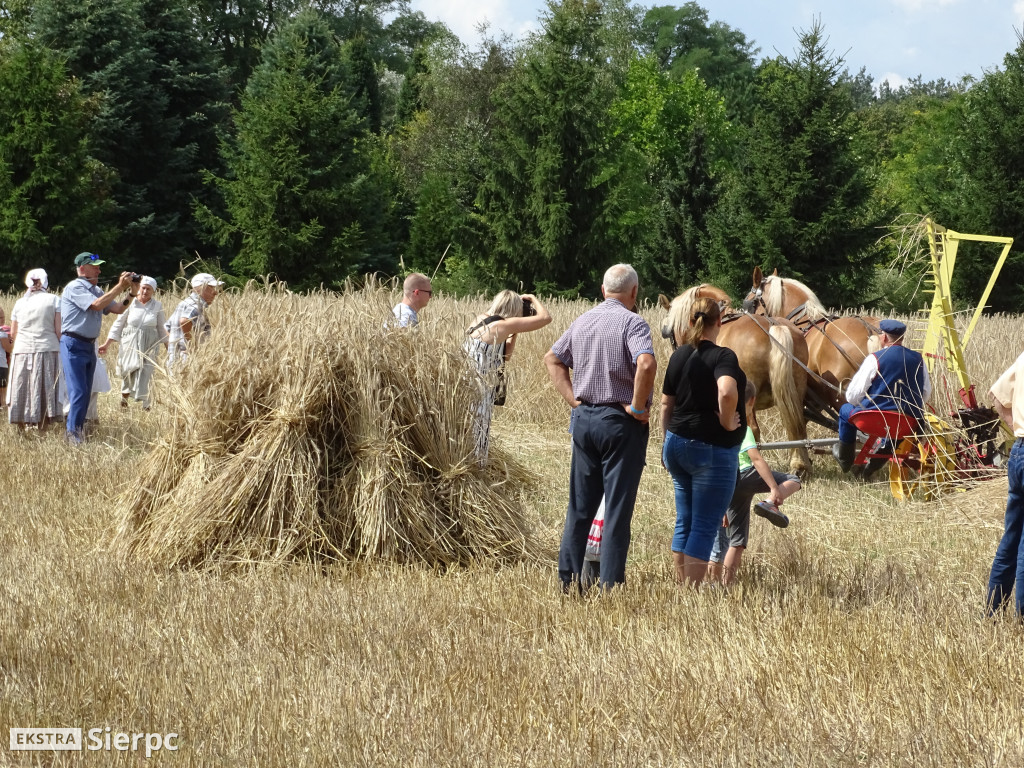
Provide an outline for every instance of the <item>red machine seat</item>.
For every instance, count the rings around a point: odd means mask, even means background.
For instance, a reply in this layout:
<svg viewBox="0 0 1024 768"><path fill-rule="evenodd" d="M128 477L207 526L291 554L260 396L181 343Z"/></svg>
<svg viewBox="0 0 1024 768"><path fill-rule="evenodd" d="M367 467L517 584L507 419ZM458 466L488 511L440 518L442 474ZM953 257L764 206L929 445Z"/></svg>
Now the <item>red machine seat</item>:
<svg viewBox="0 0 1024 768"><path fill-rule="evenodd" d="M900 463L908 457L910 453L900 453L895 449L905 437L915 435L919 424L915 418L899 412L867 409L851 414L849 422L868 437L855 459L855 464L864 464L873 458L884 458ZM888 452L878 453L875 449L878 439L887 438L892 442Z"/></svg>
<svg viewBox="0 0 1024 768"><path fill-rule="evenodd" d="M892 411L873 410L867 409L855 413L849 418L850 423L860 431L869 436L879 438L887 438L895 442L916 433L918 428L918 423L916 419L900 412Z"/></svg>

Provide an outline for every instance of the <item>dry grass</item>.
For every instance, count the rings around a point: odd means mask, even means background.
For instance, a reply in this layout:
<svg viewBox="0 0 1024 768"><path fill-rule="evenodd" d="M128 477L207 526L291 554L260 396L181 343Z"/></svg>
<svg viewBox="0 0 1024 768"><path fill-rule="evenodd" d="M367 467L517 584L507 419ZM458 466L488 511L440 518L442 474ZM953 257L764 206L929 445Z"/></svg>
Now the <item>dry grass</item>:
<svg viewBox="0 0 1024 768"><path fill-rule="evenodd" d="M0 429L7 473L0 509L4 551L0 569L0 730L12 726L73 726L181 733L180 750L153 758L158 763L189 765L331 765L472 766L515 765L1016 766L1024 764L1023 632L1012 621L981 618L986 574L1000 533L1006 482L999 479L931 503L896 504L882 487L851 484L819 460L815 480L786 504L792 526L780 531L756 519L740 585L726 593L679 591L670 581L668 546L674 516L670 484L652 440L636 513L627 586L610 596L568 600L559 594L552 561L507 564L481 559L458 569L375 562L270 565L251 569L186 569L122 562L112 544L123 512L116 499L146 473L146 450L171 436L177 420L169 390L162 389L154 412L123 414L105 397L97 439L76 451L52 436L24 439ZM556 301L552 326L522 339L511 375L508 406L495 420L495 440L508 456L542 478L523 510L544 554L554 551L564 515L568 473L568 412L548 384L539 357L584 304ZM967 357L981 393L1024 346L1019 319L986 319ZM441 297L426 310L423 330L441 354L461 342L460 333L484 301L452 302ZM13 753L0 750L0 764L129 764L143 761L131 753ZM227 295L213 305L221 330L251 312ZM268 303L260 320L288 335L287 318ZM767 418L769 439L781 431Z"/></svg>

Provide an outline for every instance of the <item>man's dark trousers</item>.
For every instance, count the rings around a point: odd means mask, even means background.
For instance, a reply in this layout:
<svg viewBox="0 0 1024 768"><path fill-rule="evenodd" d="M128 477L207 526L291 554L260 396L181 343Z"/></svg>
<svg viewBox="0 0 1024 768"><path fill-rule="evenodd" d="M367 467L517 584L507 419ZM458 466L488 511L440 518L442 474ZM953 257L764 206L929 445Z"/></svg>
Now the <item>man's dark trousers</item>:
<svg viewBox="0 0 1024 768"><path fill-rule="evenodd" d="M645 465L649 431L648 425L634 419L620 404L598 405L580 404L573 429L573 447L568 511L559 554L559 576L565 586L579 581L584 563L588 534L603 495L605 499L605 516L602 536L600 564L600 583L603 588L625 582L625 567L631 535L631 522L640 479Z"/></svg>

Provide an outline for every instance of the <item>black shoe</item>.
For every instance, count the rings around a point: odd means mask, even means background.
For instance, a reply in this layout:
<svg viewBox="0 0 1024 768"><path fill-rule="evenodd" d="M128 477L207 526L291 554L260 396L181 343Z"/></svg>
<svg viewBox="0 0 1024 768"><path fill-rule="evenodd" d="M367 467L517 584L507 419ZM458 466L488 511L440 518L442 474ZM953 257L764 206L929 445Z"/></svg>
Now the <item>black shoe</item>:
<svg viewBox="0 0 1024 768"><path fill-rule="evenodd" d="M754 505L754 513L764 518L777 527L784 528L788 526L789 522L788 516L781 512L776 505L768 501L763 501Z"/></svg>
<svg viewBox="0 0 1024 768"><path fill-rule="evenodd" d="M832 446L832 454L837 461L842 472L849 472L854 464L856 447L855 443L848 443L838 442Z"/></svg>

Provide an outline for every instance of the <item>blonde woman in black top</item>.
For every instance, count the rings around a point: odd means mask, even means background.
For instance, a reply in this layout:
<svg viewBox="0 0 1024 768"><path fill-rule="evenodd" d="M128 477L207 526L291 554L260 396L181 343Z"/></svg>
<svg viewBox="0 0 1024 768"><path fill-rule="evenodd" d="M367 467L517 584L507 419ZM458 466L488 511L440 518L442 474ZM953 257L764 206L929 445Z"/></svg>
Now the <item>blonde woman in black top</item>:
<svg viewBox="0 0 1024 768"><path fill-rule="evenodd" d="M746 416L738 394L746 388L746 378L733 351L716 344L722 321L719 305L710 298L698 298L693 305L686 329L676 328L677 338L681 343L671 357L664 380L661 415L665 431L663 462L673 478L677 516L672 548L676 579L682 583L696 586L704 580L715 537L733 493L738 473L738 451L746 431Z"/></svg>

